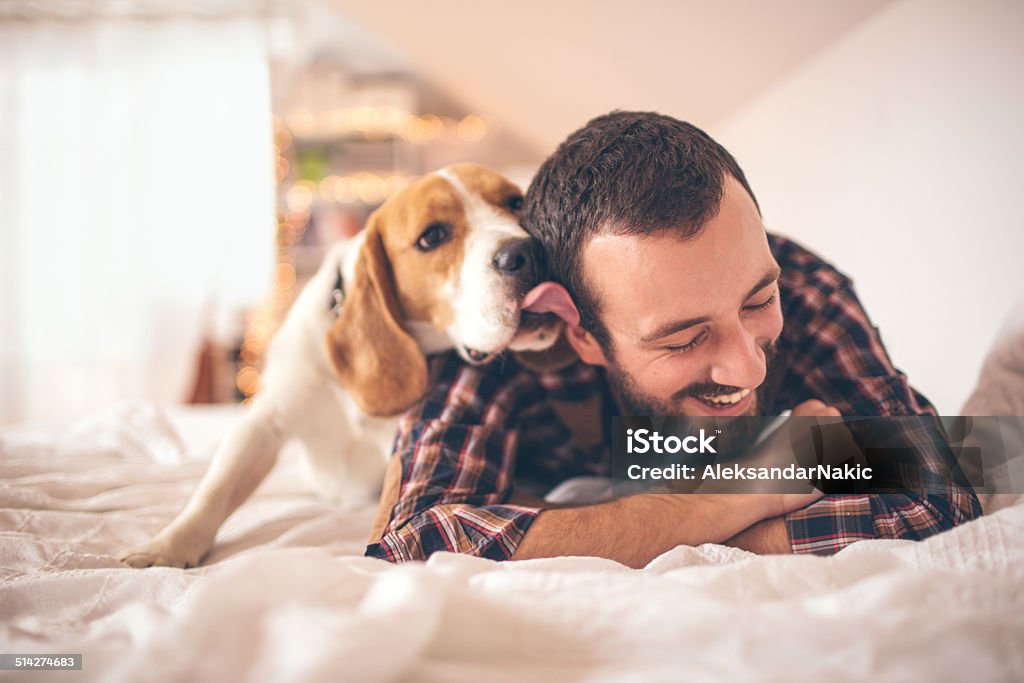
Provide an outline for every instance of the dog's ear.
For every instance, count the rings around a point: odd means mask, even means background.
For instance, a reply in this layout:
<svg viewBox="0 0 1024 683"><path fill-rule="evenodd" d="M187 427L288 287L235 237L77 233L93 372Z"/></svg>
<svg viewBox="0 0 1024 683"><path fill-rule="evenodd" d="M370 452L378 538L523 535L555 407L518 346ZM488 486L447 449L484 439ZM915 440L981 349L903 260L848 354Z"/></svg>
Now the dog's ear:
<svg viewBox="0 0 1024 683"><path fill-rule="evenodd" d="M523 351L514 353L515 359L523 366L538 373L553 372L560 370L575 362L579 358L572 346L566 338L564 324L555 343L547 349L539 351Z"/></svg>
<svg viewBox="0 0 1024 683"><path fill-rule="evenodd" d="M353 396L359 406L365 413L375 416L397 415L423 397L427 384L426 360L417 343L401 326L402 315L395 291L394 280L376 221L371 218L355 267L354 282L345 284L347 292L339 316L326 335L328 357L340 382Z"/></svg>

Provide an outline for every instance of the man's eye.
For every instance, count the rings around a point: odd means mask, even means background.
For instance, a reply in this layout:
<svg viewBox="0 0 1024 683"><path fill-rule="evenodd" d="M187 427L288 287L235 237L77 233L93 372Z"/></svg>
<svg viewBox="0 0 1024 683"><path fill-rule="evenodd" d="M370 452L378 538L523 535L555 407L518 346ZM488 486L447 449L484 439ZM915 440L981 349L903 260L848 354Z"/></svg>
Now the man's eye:
<svg viewBox="0 0 1024 683"><path fill-rule="evenodd" d="M451 231L450 226L444 223L431 223L420 235L415 244L416 248L422 252L428 252L435 248L450 238Z"/></svg>
<svg viewBox="0 0 1024 683"><path fill-rule="evenodd" d="M768 308L774 303L775 299L775 294L772 294L768 299L761 303L757 304L751 305L744 307L746 311L759 311L764 310Z"/></svg>
<svg viewBox="0 0 1024 683"><path fill-rule="evenodd" d="M684 352L689 351L697 347L701 343L703 342L707 335L706 331L701 333L688 343L680 345L668 346L663 347L665 350L673 352Z"/></svg>
<svg viewBox="0 0 1024 683"><path fill-rule="evenodd" d="M505 204L508 209L513 212L518 212L522 209L523 197L520 195L513 195L506 200Z"/></svg>

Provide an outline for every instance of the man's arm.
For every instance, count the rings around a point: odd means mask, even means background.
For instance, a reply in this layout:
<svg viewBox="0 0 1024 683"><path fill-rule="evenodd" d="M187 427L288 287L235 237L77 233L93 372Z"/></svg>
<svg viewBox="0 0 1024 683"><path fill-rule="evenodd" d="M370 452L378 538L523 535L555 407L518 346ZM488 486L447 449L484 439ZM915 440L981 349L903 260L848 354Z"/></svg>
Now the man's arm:
<svg viewBox="0 0 1024 683"><path fill-rule="evenodd" d="M724 542L724 544L758 554L789 554L793 552L786 523L784 517L774 517L759 522L748 528Z"/></svg>
<svg viewBox="0 0 1024 683"><path fill-rule="evenodd" d="M861 495L832 495L780 517L761 521L728 540L724 543L760 554L799 552L832 553L858 540L877 538L918 540L970 520L976 513L976 499L970 491L935 473L942 471L941 455L938 451L941 437L925 427L930 422L923 416L919 423L907 425L895 435L914 452L920 463L921 482L908 481L910 488L904 493L888 493Z"/></svg>
<svg viewBox="0 0 1024 683"><path fill-rule="evenodd" d="M969 520L975 500L973 494L938 474L945 467L941 450L945 443L937 422L921 415L920 419L905 419L895 423L890 438L915 453L923 477L921 481L907 483L913 486L905 493L826 496L813 504L780 517L762 521L727 540L725 544L761 554L781 554L795 552L831 553L859 540L882 538L918 540ZM815 400L806 402L794 409L793 416L840 416L836 409Z"/></svg>
<svg viewBox="0 0 1024 683"><path fill-rule="evenodd" d="M679 545L698 545L704 543L721 543L760 521L804 506L820 497L820 492L805 494L640 494L598 505L542 511L532 524L511 559L528 559L559 556L596 556L615 560L633 568L643 567L660 554Z"/></svg>

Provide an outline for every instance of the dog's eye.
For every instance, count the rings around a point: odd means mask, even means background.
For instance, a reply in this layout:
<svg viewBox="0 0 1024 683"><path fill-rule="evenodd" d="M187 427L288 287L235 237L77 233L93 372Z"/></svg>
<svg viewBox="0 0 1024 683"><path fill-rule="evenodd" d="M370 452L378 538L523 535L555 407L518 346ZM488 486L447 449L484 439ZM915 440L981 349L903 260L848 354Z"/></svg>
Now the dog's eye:
<svg viewBox="0 0 1024 683"><path fill-rule="evenodd" d="M523 201L523 197L520 195L513 195L506 200L505 204L508 209L513 212L517 212L521 210Z"/></svg>
<svg viewBox="0 0 1024 683"><path fill-rule="evenodd" d="M450 226L444 223L437 222L429 225L420 235L415 244L416 248L422 252L427 252L437 247L448 239L451 231Z"/></svg>

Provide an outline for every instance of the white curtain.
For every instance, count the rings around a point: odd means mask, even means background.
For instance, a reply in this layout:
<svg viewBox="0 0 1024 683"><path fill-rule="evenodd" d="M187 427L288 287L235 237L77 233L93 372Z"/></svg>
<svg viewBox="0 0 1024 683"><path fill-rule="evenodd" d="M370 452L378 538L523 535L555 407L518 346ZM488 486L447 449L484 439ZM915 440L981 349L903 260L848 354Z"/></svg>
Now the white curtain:
<svg viewBox="0 0 1024 683"><path fill-rule="evenodd" d="M264 22L256 15L209 18L166 16L145 18L0 19L0 422L69 416L123 398L142 398L164 403L184 400L193 376L193 364L201 335L263 298L270 284L273 260L274 182L268 63Z"/></svg>

